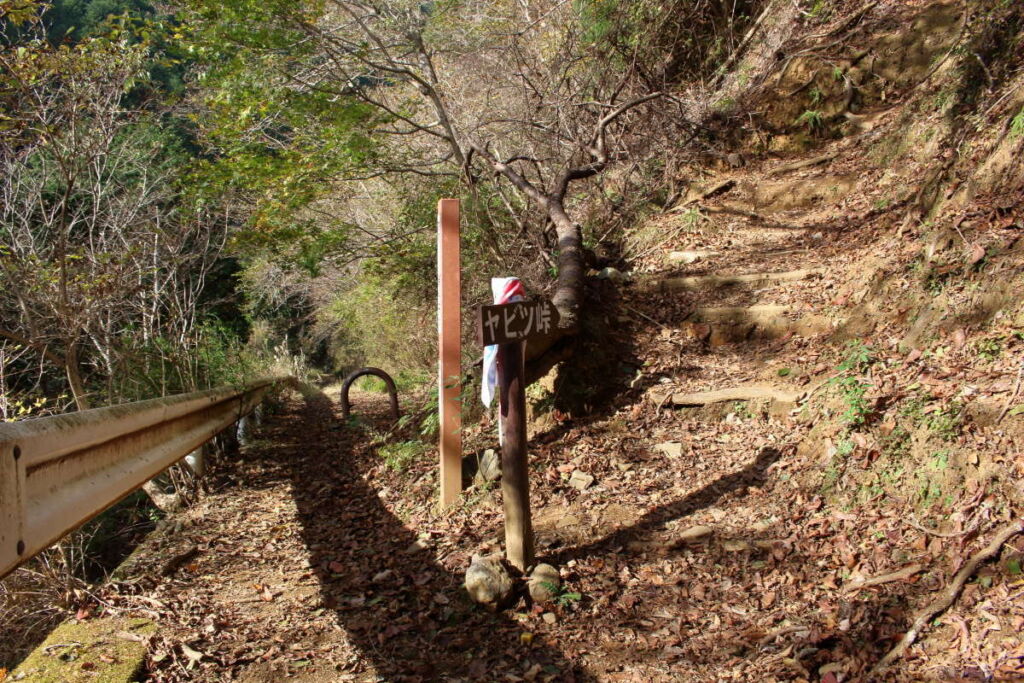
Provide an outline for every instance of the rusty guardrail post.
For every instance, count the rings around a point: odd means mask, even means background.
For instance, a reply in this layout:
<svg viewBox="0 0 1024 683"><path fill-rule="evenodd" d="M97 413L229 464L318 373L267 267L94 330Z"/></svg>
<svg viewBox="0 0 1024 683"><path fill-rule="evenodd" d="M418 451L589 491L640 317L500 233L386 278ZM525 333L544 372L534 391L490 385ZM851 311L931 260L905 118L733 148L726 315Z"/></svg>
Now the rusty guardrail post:
<svg viewBox="0 0 1024 683"><path fill-rule="evenodd" d="M390 407L392 419L397 421L400 416L396 385L388 373L378 368L366 367L352 373L347 376L341 391L340 401L343 419L348 419L351 407L348 394L351 386L358 378L368 375L376 376L384 381L388 389L390 400Z"/></svg>

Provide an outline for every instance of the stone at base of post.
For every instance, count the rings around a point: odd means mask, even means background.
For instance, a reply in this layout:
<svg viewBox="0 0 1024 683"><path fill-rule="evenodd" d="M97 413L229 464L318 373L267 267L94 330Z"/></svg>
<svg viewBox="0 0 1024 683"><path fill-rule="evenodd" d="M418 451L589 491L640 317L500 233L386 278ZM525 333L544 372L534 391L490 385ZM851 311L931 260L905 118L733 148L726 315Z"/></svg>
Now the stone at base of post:
<svg viewBox="0 0 1024 683"><path fill-rule="evenodd" d="M204 446L201 446L185 456L185 462L197 478L202 478L205 474L206 468L205 451Z"/></svg>
<svg viewBox="0 0 1024 683"><path fill-rule="evenodd" d="M525 405L525 377L522 343L500 345L498 365L500 409L502 417L503 440L502 457L502 488L505 517L505 540L507 561L523 573L534 562L534 543L530 508Z"/></svg>

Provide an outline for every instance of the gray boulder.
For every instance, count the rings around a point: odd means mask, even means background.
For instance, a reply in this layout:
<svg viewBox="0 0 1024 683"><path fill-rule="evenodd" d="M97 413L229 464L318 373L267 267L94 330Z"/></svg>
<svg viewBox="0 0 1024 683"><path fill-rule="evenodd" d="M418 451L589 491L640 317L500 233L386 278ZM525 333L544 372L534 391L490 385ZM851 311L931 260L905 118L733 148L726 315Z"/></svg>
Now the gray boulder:
<svg viewBox="0 0 1024 683"><path fill-rule="evenodd" d="M557 596L561 587L561 579L558 570L550 564L541 563L537 565L531 573L528 580L528 590L531 597L536 603L545 603L554 600Z"/></svg>
<svg viewBox="0 0 1024 683"><path fill-rule="evenodd" d="M465 577L465 587L472 600L492 610L496 610L505 607L510 601L513 594L513 580L503 563L500 554L485 556L473 555Z"/></svg>

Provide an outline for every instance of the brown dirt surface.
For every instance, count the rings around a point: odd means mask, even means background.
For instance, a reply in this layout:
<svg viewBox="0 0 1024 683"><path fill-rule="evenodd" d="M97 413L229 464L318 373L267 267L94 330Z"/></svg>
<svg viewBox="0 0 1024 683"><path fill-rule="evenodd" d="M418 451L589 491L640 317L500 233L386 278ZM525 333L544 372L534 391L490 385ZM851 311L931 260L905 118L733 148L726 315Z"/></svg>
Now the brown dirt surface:
<svg viewBox="0 0 1024 683"><path fill-rule="evenodd" d="M745 132L767 140L740 168L694 170L705 188L733 179L725 191L655 216L638 228L630 256L633 283L593 282L601 339L583 339L575 360L544 381L530 451L531 493L540 559L559 567L565 588L557 605L519 604L493 615L470 603L460 583L472 554L501 550L501 493L492 484L467 488L462 507L438 512L436 450L422 448L393 470L378 439L386 425L384 399L360 395L354 411L371 417L361 426L341 425L335 401L322 394L292 398L236 460L223 466L203 500L156 552L155 569L109 590L109 605L155 619L162 635L151 644L150 680L561 681L861 681L994 531L1024 512L1024 310L1018 293L1024 288L1024 169L1019 165L1024 139L1008 136L1009 119L1024 105L1020 59L998 63L957 3L878 2L831 45L850 8L807 30L820 38L788 47L847 72L856 61L862 90L853 121L792 146L773 146L770 137L795 137L791 113ZM1017 536L971 578L962 594L884 675L884 680L1024 680L1024 539ZM666 405L663 397L748 385L772 384L804 395L790 410L747 401L696 409ZM819 278L666 293L657 284L665 278L795 271L821 270ZM758 321L696 322L696 308L781 306L771 335L757 333ZM973 78L944 64L970 64L990 57L991 91L978 93ZM488 419L466 428L467 451L496 446ZM160 563L195 546L197 555L165 577ZM778 165L800 160L801 154L830 160L774 175ZM692 264L671 263L667 255L683 249L708 253ZM860 52L874 37L888 36L876 64ZM582 492L568 483L577 470L595 478ZM894 36L903 26L913 34L902 53ZM784 106L805 109L810 87ZM993 12L1020 12L1012 4L990 3Z"/></svg>

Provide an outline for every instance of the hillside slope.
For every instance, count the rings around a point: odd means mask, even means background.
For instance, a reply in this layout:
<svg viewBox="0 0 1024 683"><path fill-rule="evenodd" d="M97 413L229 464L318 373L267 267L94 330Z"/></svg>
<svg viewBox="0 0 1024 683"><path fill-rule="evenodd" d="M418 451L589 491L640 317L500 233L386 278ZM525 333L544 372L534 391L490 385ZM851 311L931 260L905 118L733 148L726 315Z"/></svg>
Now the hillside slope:
<svg viewBox="0 0 1024 683"><path fill-rule="evenodd" d="M1024 7L1005 1L970 3L880 0L859 5L777 2L711 101L684 100L707 131L671 205L634 226L623 239L627 268L589 279L589 299L598 311L575 358L530 389L532 502L540 557L560 568L566 588L553 606L522 606L490 619L470 603L458 584L472 554L501 549L501 500L493 484L472 484L461 509L436 511L436 452L389 461L374 429L334 438L327 402L316 405L315 453L298 405L290 405L241 461L228 465L216 492L190 523L202 557L123 603L149 602L164 631L150 666L154 679L323 680L498 680L699 681L1017 680L1024 676L1024 599L1020 534L974 565L969 560L1022 515L1024 466L1024 259ZM270 520L235 541L248 511L227 503L240 485ZM883 671L874 669L920 615L928 617L916 642ZM478 450L494 446L493 424L472 428L466 443ZM951 586L952 606L927 610ZM180 641L202 655L189 665ZM350 458L334 472L322 458ZM285 623L294 643L274 632ZM966 565L966 584L953 583Z"/></svg>

